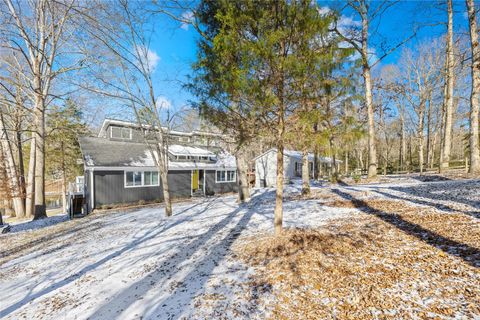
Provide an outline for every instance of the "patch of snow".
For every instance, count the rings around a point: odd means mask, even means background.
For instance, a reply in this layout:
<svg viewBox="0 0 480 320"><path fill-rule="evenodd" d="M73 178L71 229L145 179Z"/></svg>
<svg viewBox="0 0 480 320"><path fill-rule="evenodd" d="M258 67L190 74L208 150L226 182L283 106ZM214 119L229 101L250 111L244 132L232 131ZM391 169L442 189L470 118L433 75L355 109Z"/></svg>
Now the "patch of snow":
<svg viewBox="0 0 480 320"><path fill-rule="evenodd" d="M27 221L19 222L14 222L10 224L11 229L10 229L9 233L13 233L26 231L33 230L50 226L69 220L69 217L66 213L61 215L57 215L38 220Z"/></svg>

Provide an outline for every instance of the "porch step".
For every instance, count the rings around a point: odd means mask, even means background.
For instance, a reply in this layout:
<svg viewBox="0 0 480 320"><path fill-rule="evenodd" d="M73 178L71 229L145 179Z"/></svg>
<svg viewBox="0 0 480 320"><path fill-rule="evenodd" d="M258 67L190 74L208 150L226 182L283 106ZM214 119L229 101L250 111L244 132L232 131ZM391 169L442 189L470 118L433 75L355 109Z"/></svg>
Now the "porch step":
<svg viewBox="0 0 480 320"><path fill-rule="evenodd" d="M201 189L194 191L192 194L193 197L203 197L204 195L203 190L199 190Z"/></svg>

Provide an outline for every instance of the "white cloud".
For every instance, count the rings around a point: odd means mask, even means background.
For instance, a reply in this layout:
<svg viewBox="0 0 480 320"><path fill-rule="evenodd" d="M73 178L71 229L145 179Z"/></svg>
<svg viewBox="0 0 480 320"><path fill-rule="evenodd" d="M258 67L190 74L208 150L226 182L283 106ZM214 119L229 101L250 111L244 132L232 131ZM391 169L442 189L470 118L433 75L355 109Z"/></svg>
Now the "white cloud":
<svg viewBox="0 0 480 320"><path fill-rule="evenodd" d="M184 30L188 30L189 26L189 25L193 20L194 16L193 12L189 11L186 11L182 13L181 18L187 22L182 22L180 27Z"/></svg>
<svg viewBox="0 0 480 320"><path fill-rule="evenodd" d="M328 7L320 7L318 10L319 14L324 15L329 14L331 11L332 10Z"/></svg>
<svg viewBox="0 0 480 320"><path fill-rule="evenodd" d="M141 46L143 47L138 47L138 53L142 62L146 64L150 70L151 71L155 70L161 58L160 58L156 52L148 48ZM146 61L142 60L146 59Z"/></svg>
<svg viewBox="0 0 480 320"><path fill-rule="evenodd" d="M156 104L157 108L165 110L170 109L172 106L172 104L170 100L164 96L159 96L157 99Z"/></svg>
<svg viewBox="0 0 480 320"><path fill-rule="evenodd" d="M349 17L342 15L338 21L338 27L341 28L356 27L361 26L361 21L355 20L351 17Z"/></svg>
<svg viewBox="0 0 480 320"><path fill-rule="evenodd" d="M158 63L160 60L160 58L155 51L148 49L147 52L146 57L147 55L147 62L150 69L150 70L154 70L158 64Z"/></svg>

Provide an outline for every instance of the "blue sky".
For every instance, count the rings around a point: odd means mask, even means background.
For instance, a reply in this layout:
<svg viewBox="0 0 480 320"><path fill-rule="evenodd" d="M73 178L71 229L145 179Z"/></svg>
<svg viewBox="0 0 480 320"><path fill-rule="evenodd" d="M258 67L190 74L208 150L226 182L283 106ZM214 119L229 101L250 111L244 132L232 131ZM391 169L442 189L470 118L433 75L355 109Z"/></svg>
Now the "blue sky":
<svg viewBox="0 0 480 320"><path fill-rule="evenodd" d="M152 37L151 50L155 52L159 58L154 76L158 90L157 94L172 105L172 109L177 109L188 104L188 100L195 99L181 87L190 72L190 65L196 60L196 45L197 33L193 28L182 25L165 16L159 16L155 21L155 31ZM434 6L434 1L401 1L385 13L380 21L373 21L372 30L378 23L378 32L372 35L375 52L379 55L381 51L379 44L382 40L389 44L397 43L412 33L414 25L422 26L416 38L411 40L406 46L413 46L419 41L439 37L445 33L446 26L440 22L446 21L446 12ZM455 14L454 19L454 33L468 32L468 22L466 18L464 1L454 1ZM382 60L382 65L396 63L402 50L400 49ZM339 1L321 1L319 5L331 7L338 6ZM346 11L344 16L355 21L360 19L354 13Z"/></svg>

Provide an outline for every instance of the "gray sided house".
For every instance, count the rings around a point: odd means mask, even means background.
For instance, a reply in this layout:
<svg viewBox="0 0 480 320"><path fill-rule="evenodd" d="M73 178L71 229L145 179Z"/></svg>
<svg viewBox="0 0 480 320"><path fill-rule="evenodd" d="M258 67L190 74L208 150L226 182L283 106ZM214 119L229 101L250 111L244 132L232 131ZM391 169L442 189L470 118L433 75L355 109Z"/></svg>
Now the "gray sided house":
<svg viewBox="0 0 480 320"><path fill-rule="evenodd" d="M97 137L80 137L79 141L84 161L85 201L86 212L90 212L94 209L106 205L144 201L163 201L163 194L159 173L148 146L143 142L142 131L136 124L117 120L106 119ZM168 173L168 182L171 198L187 198L193 196L200 196L237 191L236 166L235 158L221 149L218 145L218 135L196 131L191 132L169 131L168 137L169 141L168 154L169 158Z"/></svg>
<svg viewBox="0 0 480 320"><path fill-rule="evenodd" d="M277 151L277 149L272 148L255 158L255 179L256 187L275 187L276 183ZM302 173L302 152L291 150L284 150L284 175L285 183L293 179L301 177ZM320 174L329 172L332 168L333 164L333 160L328 157L320 157L320 167L322 171ZM309 164L309 172L311 177L313 177L314 171L314 155L310 153L308 154ZM336 160L337 169L342 161Z"/></svg>

